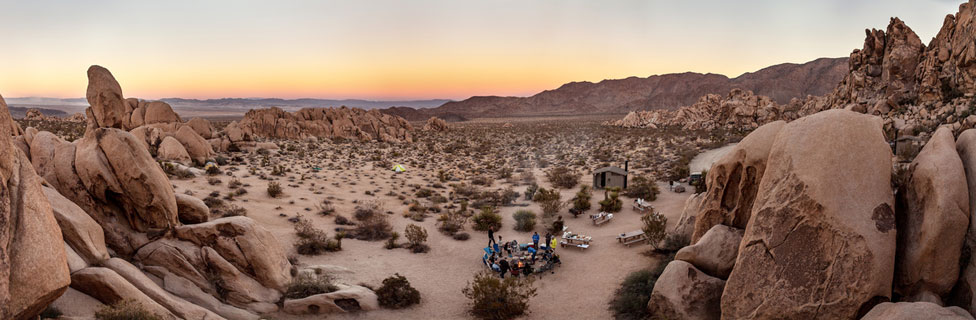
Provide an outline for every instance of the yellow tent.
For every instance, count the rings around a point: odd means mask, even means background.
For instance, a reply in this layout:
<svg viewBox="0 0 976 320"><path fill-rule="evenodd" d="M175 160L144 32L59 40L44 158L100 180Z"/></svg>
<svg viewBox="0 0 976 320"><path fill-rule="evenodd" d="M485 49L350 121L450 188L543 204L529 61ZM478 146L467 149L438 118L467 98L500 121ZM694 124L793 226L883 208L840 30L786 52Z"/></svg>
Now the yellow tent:
<svg viewBox="0 0 976 320"><path fill-rule="evenodd" d="M397 172L398 173L404 172L406 171L402 165L398 164L397 164L393 167L393 171Z"/></svg>

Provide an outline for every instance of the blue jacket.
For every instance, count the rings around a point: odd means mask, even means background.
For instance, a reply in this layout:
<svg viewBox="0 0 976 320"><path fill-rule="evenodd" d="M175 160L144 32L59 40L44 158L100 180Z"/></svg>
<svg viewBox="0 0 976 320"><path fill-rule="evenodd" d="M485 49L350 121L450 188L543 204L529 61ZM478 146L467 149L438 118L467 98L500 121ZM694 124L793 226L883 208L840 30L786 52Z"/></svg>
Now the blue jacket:
<svg viewBox="0 0 976 320"><path fill-rule="evenodd" d="M540 238L538 234L534 234L532 237L532 239L534 242L538 242L540 239Z"/></svg>

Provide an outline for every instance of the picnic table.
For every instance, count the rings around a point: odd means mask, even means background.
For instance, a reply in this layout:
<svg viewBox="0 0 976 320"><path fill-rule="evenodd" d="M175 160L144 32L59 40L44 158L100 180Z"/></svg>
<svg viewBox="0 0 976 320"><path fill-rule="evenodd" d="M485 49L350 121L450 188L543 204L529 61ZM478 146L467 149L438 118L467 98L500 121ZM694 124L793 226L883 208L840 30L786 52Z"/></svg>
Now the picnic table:
<svg viewBox="0 0 976 320"><path fill-rule="evenodd" d="M621 243L629 247L634 244L640 243L648 240L645 233L641 229L621 234L616 237L619 243Z"/></svg>
<svg viewBox="0 0 976 320"><path fill-rule="evenodd" d="M613 215L612 213L600 212L599 214L595 214L590 216L593 222L593 224L598 226L608 222L613 219Z"/></svg>
<svg viewBox="0 0 976 320"><path fill-rule="evenodd" d="M644 201L644 199L638 198L639 199L635 199L633 207L636 211L643 213L648 210L653 208L653 206L648 202Z"/></svg>
<svg viewBox="0 0 976 320"><path fill-rule="evenodd" d="M581 235L577 235L570 232L565 232L562 241L559 242L562 247L571 246L576 247L580 249L587 249L592 241L592 237Z"/></svg>

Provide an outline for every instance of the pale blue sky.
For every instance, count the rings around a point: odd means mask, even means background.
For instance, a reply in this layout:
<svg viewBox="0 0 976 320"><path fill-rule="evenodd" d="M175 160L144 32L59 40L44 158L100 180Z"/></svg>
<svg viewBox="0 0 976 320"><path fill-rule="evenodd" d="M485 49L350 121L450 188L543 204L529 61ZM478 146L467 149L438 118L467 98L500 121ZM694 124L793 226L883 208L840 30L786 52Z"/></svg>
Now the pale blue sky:
<svg viewBox="0 0 976 320"><path fill-rule="evenodd" d="M472 95L527 95L571 81L587 81L687 71L720 73L733 76L777 63L807 61L820 57L841 57L862 46L865 28L885 28L891 16L901 17L927 43L939 29L946 14L955 13L961 1L928 0L864 1L457 1L0 1L0 38L6 44L0 56L0 94L10 97L31 96L75 97L84 96L86 66L99 63L113 71L128 96L155 98L180 96L198 98L256 96L390 99L395 98L465 98Z"/></svg>

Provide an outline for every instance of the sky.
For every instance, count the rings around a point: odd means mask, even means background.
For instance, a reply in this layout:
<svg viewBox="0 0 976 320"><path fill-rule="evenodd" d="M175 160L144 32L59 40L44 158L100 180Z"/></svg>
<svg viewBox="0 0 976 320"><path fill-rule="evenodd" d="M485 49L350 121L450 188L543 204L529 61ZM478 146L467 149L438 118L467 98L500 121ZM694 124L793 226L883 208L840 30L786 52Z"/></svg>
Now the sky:
<svg viewBox="0 0 976 320"><path fill-rule="evenodd" d="M865 28L884 29L893 15L901 18L927 43L938 32L946 14L955 13L962 0L899 0L877 1L841 0L802 1L780 0L617 1L613 0L479 1L454 0L260 1L234 0L105 1L0 0L0 95L7 97L84 97L87 85L86 68L94 63L110 69L121 84L125 96L148 99L240 97L402 99L462 99L477 95L526 96L573 81L592 81L688 71L734 76L784 62L802 63L821 57L844 57L863 44Z"/></svg>

